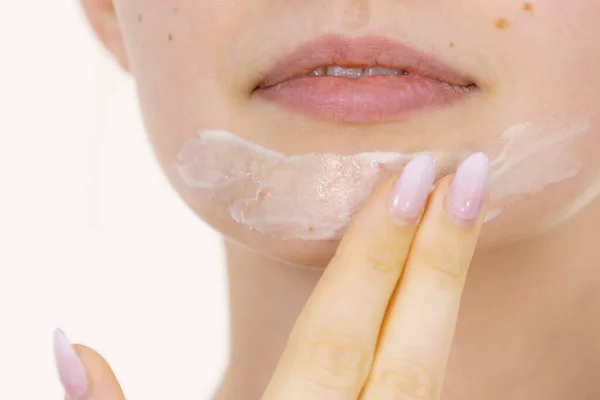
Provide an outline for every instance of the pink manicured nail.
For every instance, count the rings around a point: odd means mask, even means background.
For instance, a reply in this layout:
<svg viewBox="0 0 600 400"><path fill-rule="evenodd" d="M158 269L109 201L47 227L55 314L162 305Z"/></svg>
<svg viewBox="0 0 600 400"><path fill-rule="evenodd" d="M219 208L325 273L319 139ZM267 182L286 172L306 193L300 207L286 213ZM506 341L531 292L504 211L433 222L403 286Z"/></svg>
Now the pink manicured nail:
<svg viewBox="0 0 600 400"><path fill-rule="evenodd" d="M67 396L68 400L81 400L88 390L88 385L85 368L82 363L71 344L60 329L55 329L53 337L53 344L56 364L60 380Z"/></svg>
<svg viewBox="0 0 600 400"><path fill-rule="evenodd" d="M489 184L490 170L490 164L486 155L482 153L478 153L471 156L460 165L454 177L449 189L446 206L447 212L459 223L467 223L471 222L477 218L485 202L486 197Z"/></svg>
<svg viewBox="0 0 600 400"><path fill-rule="evenodd" d="M427 155L421 155L410 161L405 167L401 176L396 183L392 191L389 204L389 212L393 220L400 225L405 225L415 223L418 218L422 213L435 178L435 171L433 159Z"/></svg>

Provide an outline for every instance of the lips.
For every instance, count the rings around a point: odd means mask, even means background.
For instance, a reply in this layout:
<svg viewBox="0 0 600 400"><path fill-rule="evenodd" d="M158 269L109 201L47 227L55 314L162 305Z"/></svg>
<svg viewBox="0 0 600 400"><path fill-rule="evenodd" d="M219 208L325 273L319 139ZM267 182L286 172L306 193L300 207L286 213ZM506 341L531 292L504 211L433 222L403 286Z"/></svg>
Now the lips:
<svg viewBox="0 0 600 400"><path fill-rule="evenodd" d="M465 98L477 89L476 85L464 75L430 56L385 38L371 38L350 39L338 36L327 36L304 45L275 63L272 69L262 77L254 92L258 95L285 108L319 119L352 122L385 122L403 118L412 112L426 108L446 106Z"/></svg>

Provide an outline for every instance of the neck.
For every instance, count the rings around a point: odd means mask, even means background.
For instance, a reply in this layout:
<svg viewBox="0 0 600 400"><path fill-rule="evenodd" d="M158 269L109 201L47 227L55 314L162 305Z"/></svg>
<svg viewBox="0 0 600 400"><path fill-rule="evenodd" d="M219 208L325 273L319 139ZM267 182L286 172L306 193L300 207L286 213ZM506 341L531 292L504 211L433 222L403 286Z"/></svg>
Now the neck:
<svg viewBox="0 0 600 400"><path fill-rule="evenodd" d="M600 348L595 344L600 333L600 282L598 240L600 236L600 201L596 201L569 222L535 239L477 254L473 260L462 301L460 315L446 378L444 399L483 398L489 399L502 398L521 399L590 398L596 377L581 371L595 371ZM215 399L225 400L242 398L259 399L274 369L295 321L321 274L321 269L295 267L269 259L228 241L226 245L230 281L231 357L227 372Z"/></svg>
<svg viewBox="0 0 600 400"><path fill-rule="evenodd" d="M264 257L233 242L225 241L229 278L230 308L230 359L227 371L215 398L219 400L242 399L259 399L270 378L296 319L322 273L322 269L292 266Z"/></svg>

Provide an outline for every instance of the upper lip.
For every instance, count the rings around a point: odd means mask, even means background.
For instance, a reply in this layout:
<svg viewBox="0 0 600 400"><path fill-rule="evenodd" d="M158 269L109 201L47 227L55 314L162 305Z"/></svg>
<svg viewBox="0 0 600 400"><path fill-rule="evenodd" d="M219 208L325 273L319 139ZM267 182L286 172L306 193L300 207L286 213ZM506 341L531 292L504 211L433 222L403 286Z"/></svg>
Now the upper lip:
<svg viewBox="0 0 600 400"><path fill-rule="evenodd" d="M276 61L270 70L261 77L256 89L265 89L296 77L303 76L316 69L331 66L338 66L350 68L364 68L379 67L402 70L410 74L414 74L458 86L473 86L474 82L465 75L457 71L431 56L392 40L378 37L348 38L334 35L320 38L304 44L291 53Z"/></svg>

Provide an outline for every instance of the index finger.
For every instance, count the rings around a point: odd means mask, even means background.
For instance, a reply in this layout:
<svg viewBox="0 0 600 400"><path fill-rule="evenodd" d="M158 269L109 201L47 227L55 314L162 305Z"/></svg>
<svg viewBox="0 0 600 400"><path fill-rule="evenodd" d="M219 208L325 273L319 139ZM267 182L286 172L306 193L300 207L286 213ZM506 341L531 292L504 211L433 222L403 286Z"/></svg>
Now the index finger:
<svg viewBox="0 0 600 400"><path fill-rule="evenodd" d="M341 243L335 256L328 266L297 321L277 368L262 399L284 399L343 398L356 399L360 393L370 369L382 321L390 298L398 281L416 229L416 223L422 213L434 180L434 166L430 156L420 156L408 164L399 180L391 180L382 185L366 203L356 216Z"/></svg>
<svg viewBox="0 0 600 400"><path fill-rule="evenodd" d="M489 162L483 154L476 154L465 161L459 168L453 180L449 177L439 182L431 198L415 237L403 274L387 314L374 365L363 395L364 399L440 399L447 361L453 338L462 294L467 274L485 215L484 211L489 175Z"/></svg>

